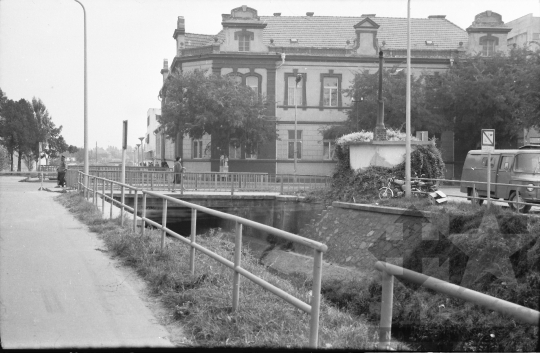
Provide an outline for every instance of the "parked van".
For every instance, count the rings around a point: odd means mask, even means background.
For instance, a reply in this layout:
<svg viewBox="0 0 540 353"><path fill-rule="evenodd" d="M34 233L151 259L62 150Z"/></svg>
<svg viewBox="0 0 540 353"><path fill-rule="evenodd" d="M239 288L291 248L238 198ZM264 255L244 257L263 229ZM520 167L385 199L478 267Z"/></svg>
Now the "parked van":
<svg viewBox="0 0 540 353"><path fill-rule="evenodd" d="M517 194L518 186L524 186L519 188L519 202L536 203L540 204L540 189L532 188L529 186L540 186L540 150L536 149L519 149L515 150L495 150L491 152L491 183L513 184L512 186L498 185L491 185L490 190L490 198L501 199L517 202L518 198ZM466 192L468 196L473 197L473 182L487 182L487 174L488 152L481 150L472 150L468 152L463 169L461 183L461 192ZM476 196L487 197L487 184L474 184L476 191ZM519 211L524 212L528 212L532 206L528 205L520 205ZM509 202L510 207L515 210L517 205ZM482 204L483 200L477 200L477 203ZM467 198L474 201L472 198Z"/></svg>

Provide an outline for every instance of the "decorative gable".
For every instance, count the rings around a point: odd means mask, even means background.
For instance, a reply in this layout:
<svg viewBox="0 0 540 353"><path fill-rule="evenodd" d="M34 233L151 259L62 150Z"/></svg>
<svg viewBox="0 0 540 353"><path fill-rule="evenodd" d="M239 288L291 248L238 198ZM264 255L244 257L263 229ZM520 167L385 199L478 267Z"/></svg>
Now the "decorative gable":
<svg viewBox="0 0 540 353"><path fill-rule="evenodd" d="M353 26L356 33L356 44L355 48L358 55L367 55L372 56L377 55L377 33L380 26L375 22L368 17L367 17Z"/></svg>
<svg viewBox="0 0 540 353"><path fill-rule="evenodd" d="M244 5L240 7L232 9L230 15L222 15L222 21L224 37L224 41L220 46L221 51L256 52L268 51L268 48L263 43L263 30L267 25L265 22L261 21L259 16L257 16L257 10Z"/></svg>

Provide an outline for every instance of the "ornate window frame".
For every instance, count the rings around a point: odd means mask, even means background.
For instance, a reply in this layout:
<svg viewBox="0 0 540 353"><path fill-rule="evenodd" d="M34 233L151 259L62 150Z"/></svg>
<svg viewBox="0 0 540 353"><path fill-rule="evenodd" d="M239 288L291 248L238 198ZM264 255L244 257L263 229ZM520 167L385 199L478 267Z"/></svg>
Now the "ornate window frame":
<svg viewBox="0 0 540 353"><path fill-rule="evenodd" d="M328 73L320 73L320 95L319 110L323 110L326 108L336 108L336 106L324 106L324 78L337 78L338 82L338 87L337 100L338 98L337 106L338 110L342 110L343 106L342 105L342 74L338 74L334 73L334 70L330 69Z"/></svg>
<svg viewBox="0 0 540 353"><path fill-rule="evenodd" d="M285 88L284 92L283 109L286 110L290 107L294 107L294 104L290 104L288 100L288 95L289 87L288 82L290 77L296 77L298 74L298 69L293 69L293 73L284 73L284 84ZM307 110L307 96L306 92L307 82L307 73L301 73L302 77L302 85L301 89L302 99L302 105L300 106L303 110Z"/></svg>

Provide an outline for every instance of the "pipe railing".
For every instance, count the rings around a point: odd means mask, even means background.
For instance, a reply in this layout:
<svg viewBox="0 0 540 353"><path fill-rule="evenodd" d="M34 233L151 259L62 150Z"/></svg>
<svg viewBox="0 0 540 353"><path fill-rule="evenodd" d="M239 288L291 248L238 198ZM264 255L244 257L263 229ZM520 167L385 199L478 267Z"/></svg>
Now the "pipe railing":
<svg viewBox="0 0 540 353"><path fill-rule="evenodd" d="M539 326L540 318L540 312L514 303L444 281L401 267L384 262L379 261L375 264L375 268L382 273L381 315L379 329L379 350L389 350L389 345L391 337L391 331L393 300L393 289L394 277L403 280L417 284L437 292L456 298L461 299L506 315L526 324Z"/></svg>
<svg viewBox="0 0 540 353"><path fill-rule="evenodd" d="M203 191L235 192L277 192L281 194L288 194L322 189L330 185L330 176L279 174L231 172L193 172L175 173L168 170L156 171L138 170L140 171L126 170L125 182L132 186L153 191L173 191L178 190ZM94 170L91 168L89 174L120 182L121 174L120 170ZM175 174L181 178L183 187L178 184L174 184Z"/></svg>
<svg viewBox="0 0 540 353"><path fill-rule="evenodd" d="M485 191L490 190L492 185L497 186L506 186L516 190L518 196L517 201L503 200L509 204L515 204L517 209L519 210L521 205L528 206L540 206L538 203L528 203L524 201L518 201L523 193L523 189L531 188L537 190L537 195L539 195L538 189L540 189L540 186L517 184L499 183L476 181L460 181L445 179L441 179L418 177L413 177L414 180L442 182L465 184L466 185L472 185L472 191L471 195L462 196L460 195L449 195L450 197L457 198L465 198L476 204L480 201L481 202L486 201L488 205L493 201L498 201L498 198L477 196L477 185L485 185L487 186ZM418 192L418 194L426 194L423 192ZM540 203L540 197L538 199Z"/></svg>
<svg viewBox="0 0 540 353"><path fill-rule="evenodd" d="M104 202L108 199L111 203L111 218L113 204L120 206L122 223L124 210L133 213L133 230L136 231L136 226L138 210L138 193L142 192L141 229L141 235L145 235L146 223L161 230L161 237L160 241L161 251L165 248L167 234L191 247L189 260L191 275L195 274L195 249L233 270L232 308L234 312L239 308L240 275L246 278L311 316L310 321L309 346L317 349L320 311L322 268L322 260L323 254L328 249L325 244L306 238L244 218L208 208L154 192L93 175L89 175L89 186L85 187L83 181L84 173L78 171L77 186L79 191L83 191L88 200L92 194L93 202L97 207L97 196L102 196L102 214L104 210ZM292 242L312 248L314 252L313 279L311 294L311 299L309 304L277 287L248 271L241 266L242 252L242 237L244 225L268 233ZM235 222L235 241L234 260L231 261L204 247L196 242L196 224L198 212L202 212L226 220ZM189 239L167 228L167 212L170 204L180 205L191 209L191 233ZM145 216L148 196L161 199L163 203L161 224ZM134 208L125 204L124 189L132 190L135 194ZM114 200L113 191L115 186L121 190L122 196L121 201ZM106 184L110 189L110 195L106 194Z"/></svg>

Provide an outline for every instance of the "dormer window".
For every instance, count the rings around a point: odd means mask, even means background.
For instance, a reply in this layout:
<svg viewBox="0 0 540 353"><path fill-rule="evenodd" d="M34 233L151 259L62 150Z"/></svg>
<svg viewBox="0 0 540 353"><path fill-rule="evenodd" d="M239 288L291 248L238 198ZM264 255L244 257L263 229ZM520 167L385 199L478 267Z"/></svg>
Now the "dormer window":
<svg viewBox="0 0 540 353"><path fill-rule="evenodd" d="M254 38L254 33L243 29L242 31L238 31L234 33L234 36L235 40L238 40L239 46L238 45L239 51L250 51L250 41L255 39Z"/></svg>
<svg viewBox="0 0 540 353"><path fill-rule="evenodd" d="M426 40L425 42L426 46L434 46L434 41L430 40Z"/></svg>
<svg viewBox="0 0 540 353"><path fill-rule="evenodd" d="M294 38L291 38L290 41L291 44L298 44L298 39Z"/></svg>
<svg viewBox="0 0 540 353"><path fill-rule="evenodd" d="M482 47L482 56L490 56L494 55L495 52L498 45L498 38L490 35L486 36L484 36L480 38L479 43Z"/></svg>

